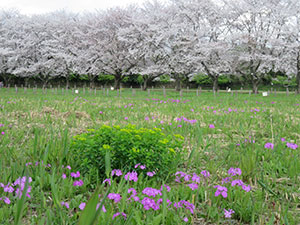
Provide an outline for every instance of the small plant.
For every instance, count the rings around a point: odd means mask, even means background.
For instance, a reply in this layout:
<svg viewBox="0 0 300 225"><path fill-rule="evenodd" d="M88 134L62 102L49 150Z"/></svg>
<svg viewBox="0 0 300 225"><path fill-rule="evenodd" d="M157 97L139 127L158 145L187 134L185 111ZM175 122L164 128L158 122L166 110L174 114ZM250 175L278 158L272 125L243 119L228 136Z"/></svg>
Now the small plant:
<svg viewBox="0 0 300 225"><path fill-rule="evenodd" d="M120 126L114 126L112 127L104 125L98 130L91 129L84 133L74 137L71 146L71 153L77 168L84 173L88 173L92 176L96 176L97 172L102 179L105 175L105 159L109 155L111 163L111 168L130 171L135 169L134 166L138 163L145 165L147 169L143 172L154 172L157 177L167 176L169 174L176 171L179 162L182 161L182 153L183 137L180 135L165 135L159 128L149 129L142 128L138 129L133 125L128 125L122 129Z"/></svg>

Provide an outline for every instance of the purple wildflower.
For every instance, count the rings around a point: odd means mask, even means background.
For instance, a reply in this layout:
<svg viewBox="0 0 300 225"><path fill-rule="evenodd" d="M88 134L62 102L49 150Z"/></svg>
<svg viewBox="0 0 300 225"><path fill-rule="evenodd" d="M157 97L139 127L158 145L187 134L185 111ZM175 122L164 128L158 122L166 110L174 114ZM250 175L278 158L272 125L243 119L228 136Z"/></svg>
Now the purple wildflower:
<svg viewBox="0 0 300 225"><path fill-rule="evenodd" d="M198 184L194 183L189 184L186 186L188 186L193 190L199 189L198 188Z"/></svg>
<svg viewBox="0 0 300 225"><path fill-rule="evenodd" d="M82 180L78 180L80 181L75 181L73 182L73 186L82 186L84 184Z"/></svg>
<svg viewBox="0 0 300 225"><path fill-rule="evenodd" d="M244 184L242 180L233 180L231 183L232 186L239 185L237 186L242 186Z"/></svg>
<svg viewBox="0 0 300 225"><path fill-rule="evenodd" d="M156 174L154 170L153 172L149 172L145 173L148 175L146 176L152 177Z"/></svg>
<svg viewBox="0 0 300 225"><path fill-rule="evenodd" d="M246 191L247 192L249 192L251 190L251 186L250 185L246 186L247 185L242 185L242 189Z"/></svg>
<svg viewBox="0 0 300 225"><path fill-rule="evenodd" d="M294 150L298 148L298 145L293 143L288 143L285 145L289 148L293 149Z"/></svg>
<svg viewBox="0 0 300 225"><path fill-rule="evenodd" d="M115 213L112 218L113 220L120 215L122 215L126 221L127 218L127 215L126 214L122 212L123 213L117 212L119 213Z"/></svg>
<svg viewBox="0 0 300 225"><path fill-rule="evenodd" d="M241 175L242 173L241 169L239 168L231 168L228 170L228 174L233 176L237 175Z"/></svg>
<svg viewBox="0 0 300 225"><path fill-rule="evenodd" d="M117 175L115 176L119 176L118 177L123 175L121 170L117 169L113 169L115 170L112 170L112 176Z"/></svg>
<svg viewBox="0 0 300 225"><path fill-rule="evenodd" d="M11 202L9 198L6 197L5 196L3 200L5 204L10 204Z"/></svg>
<svg viewBox="0 0 300 225"><path fill-rule="evenodd" d="M62 200L61 205L67 207L65 208L69 209L69 203L63 201Z"/></svg>
<svg viewBox="0 0 300 225"><path fill-rule="evenodd" d="M134 172L130 172L126 174L124 178L126 179L124 180L128 180L131 181L131 180L135 182L137 182L138 178L137 176L138 176L137 172L133 171Z"/></svg>
<svg viewBox="0 0 300 225"><path fill-rule="evenodd" d="M80 172L79 171L75 172L77 173L71 172L71 177L76 178L80 177Z"/></svg>
<svg viewBox="0 0 300 225"><path fill-rule="evenodd" d="M210 173L208 171L204 170L200 172L202 173L201 174L205 177L209 177L210 175Z"/></svg>
<svg viewBox="0 0 300 225"><path fill-rule="evenodd" d="M81 210L85 210L84 209L86 205L86 203L82 202L79 206L80 211Z"/></svg>
<svg viewBox="0 0 300 225"><path fill-rule="evenodd" d="M272 143L267 143L263 146L267 149L273 149L274 148L274 144Z"/></svg>
<svg viewBox="0 0 300 225"><path fill-rule="evenodd" d="M119 201L123 198L119 195L121 194L111 193L110 194L109 193L107 197L112 200L114 200L115 203L121 202Z"/></svg>
<svg viewBox="0 0 300 225"><path fill-rule="evenodd" d="M192 181L197 182L195 183L200 183L200 178L195 172L192 177Z"/></svg>
<svg viewBox="0 0 300 225"><path fill-rule="evenodd" d="M111 179L108 178L104 180L103 183L103 184L108 183L111 187Z"/></svg>
<svg viewBox="0 0 300 225"><path fill-rule="evenodd" d="M221 194L225 199L227 196L227 188L219 185L217 185L213 187L218 189L216 190L215 195L216 197L220 195Z"/></svg>
<svg viewBox="0 0 300 225"><path fill-rule="evenodd" d="M156 197L156 195L160 195L160 196L162 195L161 190L155 189L150 187L146 187L142 192L144 194L150 197L153 196L151 197Z"/></svg>
<svg viewBox="0 0 300 225"><path fill-rule="evenodd" d="M231 218L232 214L236 213L231 209L228 210L224 209L224 214L225 218Z"/></svg>

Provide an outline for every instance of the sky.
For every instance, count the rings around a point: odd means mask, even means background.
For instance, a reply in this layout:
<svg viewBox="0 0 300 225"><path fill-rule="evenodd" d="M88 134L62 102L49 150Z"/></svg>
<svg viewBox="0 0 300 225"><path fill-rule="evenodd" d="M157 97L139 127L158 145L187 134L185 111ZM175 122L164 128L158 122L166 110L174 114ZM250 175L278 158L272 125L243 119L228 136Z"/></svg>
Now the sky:
<svg viewBox="0 0 300 225"><path fill-rule="evenodd" d="M20 13L28 15L39 14L50 12L63 9L74 12L83 12L87 11L92 12L98 9L105 9L116 6L120 6L123 7L127 5L132 3L141 4L145 0L0 0L0 9L18 9Z"/></svg>

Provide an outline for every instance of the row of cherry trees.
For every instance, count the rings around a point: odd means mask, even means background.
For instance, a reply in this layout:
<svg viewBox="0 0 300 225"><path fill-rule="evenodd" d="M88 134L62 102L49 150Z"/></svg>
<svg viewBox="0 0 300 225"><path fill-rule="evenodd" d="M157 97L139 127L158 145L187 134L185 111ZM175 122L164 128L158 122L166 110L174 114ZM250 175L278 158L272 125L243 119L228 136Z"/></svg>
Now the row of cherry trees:
<svg viewBox="0 0 300 225"><path fill-rule="evenodd" d="M300 4L298 0L225 0L221 1L209 0L171 0L166 4L162 4L156 1L146 2L142 7L132 6L125 8L117 8L80 15L61 11L43 15L25 16L13 10L0 12L0 75L7 83L12 75L26 79L34 77L39 78L45 85L52 79L58 77L65 77L68 86L72 73L87 75L91 85L100 74L109 74L115 77L115 88L119 88L123 78L131 74L143 74L144 90L149 82L165 74L169 74L175 81L177 90L180 90L181 81L183 77L204 73L212 79L214 89L218 89L218 77L222 74L232 74L245 77L252 83L253 92L257 92L260 83L265 73L271 71L280 71L297 78L297 89L300 94Z"/></svg>

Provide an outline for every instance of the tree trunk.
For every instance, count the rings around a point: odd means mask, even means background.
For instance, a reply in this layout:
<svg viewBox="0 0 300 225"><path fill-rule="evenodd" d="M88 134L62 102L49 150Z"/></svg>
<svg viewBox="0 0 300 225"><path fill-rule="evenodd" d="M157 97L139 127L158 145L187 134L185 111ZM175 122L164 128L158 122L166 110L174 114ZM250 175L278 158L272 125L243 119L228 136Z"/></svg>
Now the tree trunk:
<svg viewBox="0 0 300 225"><path fill-rule="evenodd" d="M176 84L175 89L176 91L180 91L181 89L181 79L179 75L177 74L175 77L175 86Z"/></svg>
<svg viewBox="0 0 300 225"><path fill-rule="evenodd" d="M42 79L43 85L43 90L47 85L49 80L47 79L43 80Z"/></svg>
<svg viewBox="0 0 300 225"><path fill-rule="evenodd" d="M24 78L25 83L25 87L28 87L29 79L31 78L26 77L28 78Z"/></svg>
<svg viewBox="0 0 300 225"><path fill-rule="evenodd" d="M297 57L297 71L296 78L297 90L297 94L300 94L300 52L299 50Z"/></svg>
<svg viewBox="0 0 300 225"><path fill-rule="evenodd" d="M213 82L213 91L217 92L219 88L218 83L218 76L211 76L211 78Z"/></svg>
<svg viewBox="0 0 300 225"><path fill-rule="evenodd" d="M258 94L258 92L259 80L254 80L253 78L252 83L252 91L254 94Z"/></svg>
<svg viewBox="0 0 300 225"><path fill-rule="evenodd" d="M94 82L95 78L96 77L92 77L90 80L90 88L94 88L95 86L95 80Z"/></svg>
<svg viewBox="0 0 300 225"><path fill-rule="evenodd" d="M146 91L148 87L148 83L149 79L145 77L144 76L143 83L143 91Z"/></svg>
<svg viewBox="0 0 300 225"><path fill-rule="evenodd" d="M296 78L297 90L297 94L300 94L300 67L297 72Z"/></svg>
<svg viewBox="0 0 300 225"><path fill-rule="evenodd" d="M2 79L3 77L4 83L4 87L8 87L8 85L9 85L12 78L12 75L8 74L3 74Z"/></svg>
<svg viewBox="0 0 300 225"><path fill-rule="evenodd" d="M66 77L66 89L69 89L69 77Z"/></svg>
<svg viewBox="0 0 300 225"><path fill-rule="evenodd" d="M122 76L120 75L115 75L114 85L114 89L116 90L120 89L120 85L122 80Z"/></svg>

